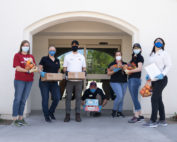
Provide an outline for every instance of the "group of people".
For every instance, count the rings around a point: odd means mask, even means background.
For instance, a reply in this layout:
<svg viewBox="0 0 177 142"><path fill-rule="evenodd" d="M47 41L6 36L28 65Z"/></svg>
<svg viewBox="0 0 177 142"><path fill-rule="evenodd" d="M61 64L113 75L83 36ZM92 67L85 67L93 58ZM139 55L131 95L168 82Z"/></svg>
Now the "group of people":
<svg viewBox="0 0 177 142"><path fill-rule="evenodd" d="M120 116L125 117L123 113L123 102L126 91L128 86L134 106L134 116L127 122L131 123L135 123L144 120L144 117L141 113L141 105L138 99L139 89L141 82L141 72L143 67L144 59L142 55L142 49L140 43L134 43L132 51L132 58L129 64L134 64L136 68L129 70L122 68L118 68L110 69L114 65L123 66L128 64L122 60L122 55L121 51L116 51L114 61L110 63L107 69L107 73L110 77L110 85L116 96L113 105L112 113L112 117ZM156 127L159 125L167 126L165 119L165 112L164 105L162 99L162 94L163 90L167 84L168 80L167 75L171 65L171 61L170 57L164 49L165 43L162 38L157 38L154 42L153 48L148 60L149 63L155 63L161 72L155 79L151 80L147 73L146 78L147 82L151 82L152 86L152 97L151 95L152 112L150 120L143 126ZM19 52L14 56L14 60L13 67L16 68L15 79L14 81L15 93L13 105L13 118L15 126L22 126L28 124L24 119L23 114L25 106L26 101L30 93L31 88L33 80L34 73L30 70L25 70L25 65L26 61L30 58L32 59L34 64L36 64L34 57L30 53L30 44L26 39L21 43ZM60 89L57 81L50 82L46 81L41 81L41 77L44 77L46 73L60 73L60 62L56 55L56 49L54 46L50 46L48 50L48 55L41 58L39 65L39 74L40 72L39 87L41 92L42 100L42 108L44 116L46 122L50 122L56 119L54 114L57 106L61 97L60 93ZM82 97L83 81L79 80L67 80L66 89L66 103L65 101L66 114L63 122L70 122L71 106L72 95L74 91L76 100L75 109L75 119L77 122L81 122L81 118L80 114L81 110L81 105L84 106L86 99L98 99L99 103L99 106L104 107L107 102L105 95L101 89L97 87L96 82L91 82L89 88L85 91ZM86 66L85 57L78 52L79 44L78 40L73 40L71 44L72 48L72 52L66 55L64 59L63 70L67 77L69 71L70 72L86 72ZM49 92L51 93L52 99L52 103L49 108ZM158 111L160 116L159 120L157 121Z"/></svg>

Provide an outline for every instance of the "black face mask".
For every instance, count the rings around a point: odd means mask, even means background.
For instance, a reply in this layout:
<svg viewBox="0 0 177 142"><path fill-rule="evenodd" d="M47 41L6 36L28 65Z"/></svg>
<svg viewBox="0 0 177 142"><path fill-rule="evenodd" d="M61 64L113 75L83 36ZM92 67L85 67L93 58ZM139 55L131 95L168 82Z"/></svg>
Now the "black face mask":
<svg viewBox="0 0 177 142"><path fill-rule="evenodd" d="M72 46L72 51L75 52L78 50L78 46Z"/></svg>

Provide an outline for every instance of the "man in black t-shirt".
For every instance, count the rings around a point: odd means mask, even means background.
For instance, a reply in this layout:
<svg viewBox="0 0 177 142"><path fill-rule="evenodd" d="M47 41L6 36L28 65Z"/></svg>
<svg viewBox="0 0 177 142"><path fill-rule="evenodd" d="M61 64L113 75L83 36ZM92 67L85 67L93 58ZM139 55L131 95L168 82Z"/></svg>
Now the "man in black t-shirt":
<svg viewBox="0 0 177 142"><path fill-rule="evenodd" d="M82 105L85 105L85 100L88 99L98 99L99 103L99 107L100 106L104 107L106 105L107 101L107 100L104 93L103 93L102 89L98 88L96 82L91 82L90 85L89 89L85 90L84 95L82 97Z"/></svg>

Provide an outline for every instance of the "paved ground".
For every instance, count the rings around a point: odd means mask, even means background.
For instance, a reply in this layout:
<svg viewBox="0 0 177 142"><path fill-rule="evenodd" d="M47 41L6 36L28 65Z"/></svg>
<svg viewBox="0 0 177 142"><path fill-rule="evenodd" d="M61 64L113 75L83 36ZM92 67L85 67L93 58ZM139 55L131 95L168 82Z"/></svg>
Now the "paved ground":
<svg viewBox="0 0 177 142"><path fill-rule="evenodd" d="M12 125L6 126L0 125L0 142L41 142L82 142L177 142L177 124L171 124L167 127L149 128L142 127L142 123L132 124L128 124L127 122L130 117L122 118L111 118L109 114L111 113L104 112L101 117L97 118L89 117L84 113L82 116L82 123L75 122L73 116L70 123L64 123L63 120L64 116L64 112L58 111L56 113L57 120L49 124L45 122L43 118L41 113L34 113L26 119L30 124L30 126L26 126L19 128Z"/></svg>

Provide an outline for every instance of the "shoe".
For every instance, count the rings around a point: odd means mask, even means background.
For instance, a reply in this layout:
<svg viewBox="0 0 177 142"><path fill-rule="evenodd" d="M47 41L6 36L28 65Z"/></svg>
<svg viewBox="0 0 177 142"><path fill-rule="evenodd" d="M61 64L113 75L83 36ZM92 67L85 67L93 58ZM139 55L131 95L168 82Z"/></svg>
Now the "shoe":
<svg viewBox="0 0 177 142"><path fill-rule="evenodd" d="M75 120L77 122L81 122L80 113L76 113Z"/></svg>
<svg viewBox="0 0 177 142"><path fill-rule="evenodd" d="M160 120L156 123L160 126L164 126L164 127L168 126L168 123L164 120Z"/></svg>
<svg viewBox="0 0 177 142"><path fill-rule="evenodd" d="M18 127L24 126L22 125L23 124L19 122L19 120L15 120L14 122L13 120L13 125L14 125Z"/></svg>
<svg viewBox="0 0 177 142"><path fill-rule="evenodd" d="M46 118L45 116L45 121L47 122L51 122L51 119L47 116Z"/></svg>
<svg viewBox="0 0 177 142"><path fill-rule="evenodd" d="M53 113L52 113L50 115L49 113L49 117L53 120L57 120L56 119Z"/></svg>
<svg viewBox="0 0 177 142"><path fill-rule="evenodd" d="M128 123L134 123L138 122L138 118L134 116L132 119L128 120Z"/></svg>
<svg viewBox="0 0 177 142"><path fill-rule="evenodd" d="M95 112L94 114L93 112L93 117L100 117L101 116L101 112Z"/></svg>
<svg viewBox="0 0 177 142"><path fill-rule="evenodd" d="M138 121L139 122L145 121L144 120L144 116L139 116Z"/></svg>
<svg viewBox="0 0 177 142"><path fill-rule="evenodd" d="M116 111L114 110L112 110L112 117L114 118L116 115Z"/></svg>
<svg viewBox="0 0 177 142"><path fill-rule="evenodd" d="M121 116L121 117L125 118L125 115L121 112L117 112L117 117Z"/></svg>
<svg viewBox="0 0 177 142"><path fill-rule="evenodd" d="M23 118L22 120L18 120L21 125L28 125L28 124Z"/></svg>
<svg viewBox="0 0 177 142"><path fill-rule="evenodd" d="M67 112L64 120L64 122L69 122L70 120L70 114L68 113Z"/></svg>
<svg viewBox="0 0 177 142"><path fill-rule="evenodd" d="M151 121L149 121L142 125L144 126L154 128L158 127L158 123L156 122L154 122L150 120Z"/></svg>

